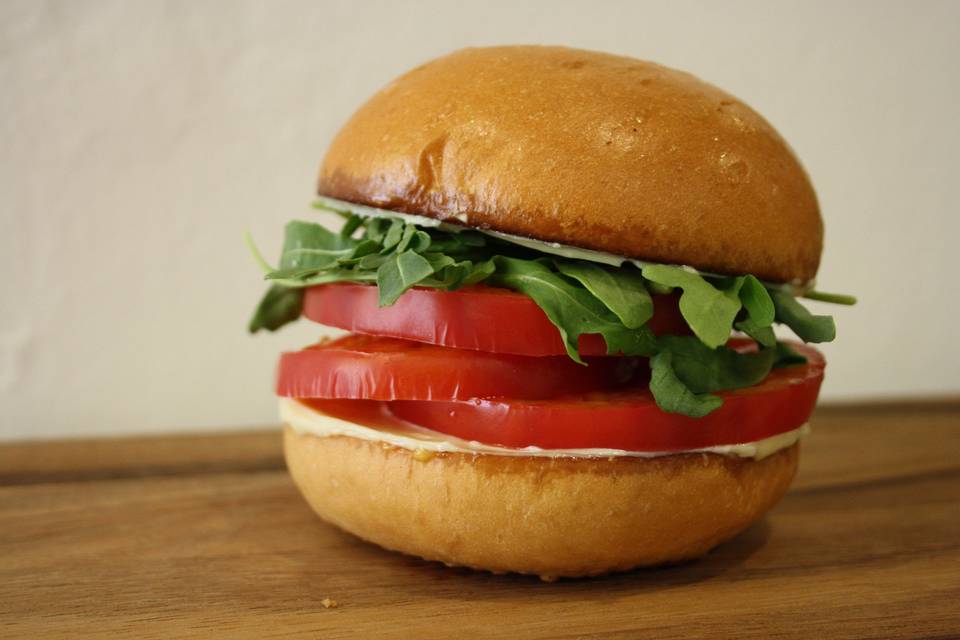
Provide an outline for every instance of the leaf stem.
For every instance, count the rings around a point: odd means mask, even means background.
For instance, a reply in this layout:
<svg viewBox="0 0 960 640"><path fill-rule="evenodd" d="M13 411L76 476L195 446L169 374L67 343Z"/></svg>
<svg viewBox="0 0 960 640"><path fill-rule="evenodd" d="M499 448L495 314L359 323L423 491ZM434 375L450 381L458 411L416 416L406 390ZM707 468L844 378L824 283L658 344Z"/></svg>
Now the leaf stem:
<svg viewBox="0 0 960 640"><path fill-rule="evenodd" d="M270 266L254 243L251 233L248 231L244 231L244 242L258 265L265 274L275 271L275 269Z"/></svg>
<svg viewBox="0 0 960 640"><path fill-rule="evenodd" d="M814 290L811 290L804 293L802 297L809 299L831 303L845 305L855 305L857 302L857 298L851 295L822 292Z"/></svg>

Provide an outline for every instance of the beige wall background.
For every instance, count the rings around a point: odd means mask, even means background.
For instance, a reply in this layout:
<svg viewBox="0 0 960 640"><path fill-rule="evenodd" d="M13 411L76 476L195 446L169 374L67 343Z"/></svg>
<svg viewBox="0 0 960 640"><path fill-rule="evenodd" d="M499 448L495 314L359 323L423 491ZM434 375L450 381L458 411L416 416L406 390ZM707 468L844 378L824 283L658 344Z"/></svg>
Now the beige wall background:
<svg viewBox="0 0 960 640"><path fill-rule="evenodd" d="M799 153L817 186L826 221L826 250L819 278L822 288L859 294L860 306L836 309L840 339L824 348L830 361L824 395L828 401L960 393L960 356L954 326L959 315L956 247L960 232L956 192L960 143L960 3L954 2L457 2L430 0L416 2L0 1L0 439L234 427L276 423L270 382L277 353L313 340L321 330L305 323L272 336L247 337L243 328L263 286L240 238L246 228L271 252L279 246L282 225L291 217L309 215L315 168L335 130L370 93L412 65L461 46L503 43L558 43L637 56L688 70L744 98L774 123Z"/></svg>

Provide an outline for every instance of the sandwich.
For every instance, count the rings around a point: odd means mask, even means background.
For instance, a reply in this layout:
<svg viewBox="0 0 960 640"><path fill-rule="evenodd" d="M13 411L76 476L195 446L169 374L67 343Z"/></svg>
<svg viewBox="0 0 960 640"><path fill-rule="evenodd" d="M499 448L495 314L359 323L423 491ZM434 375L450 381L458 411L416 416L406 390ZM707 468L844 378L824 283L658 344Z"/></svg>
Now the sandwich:
<svg viewBox="0 0 960 640"><path fill-rule="evenodd" d="M273 331L300 318L346 332L280 356L277 383L288 468L308 504L327 522L382 547L455 566L556 578L591 576L697 558L747 528L778 502L790 485L824 374L825 358L811 345L835 339L834 319L809 312L802 299L852 305L853 297L815 290L824 230L814 189L797 158L771 125L742 101L686 73L631 58L560 47L507 46L461 50L415 68L378 91L338 132L321 165L315 207L340 219L331 229L309 218L288 223L278 263L271 263L250 243L269 286L248 328Z"/></svg>

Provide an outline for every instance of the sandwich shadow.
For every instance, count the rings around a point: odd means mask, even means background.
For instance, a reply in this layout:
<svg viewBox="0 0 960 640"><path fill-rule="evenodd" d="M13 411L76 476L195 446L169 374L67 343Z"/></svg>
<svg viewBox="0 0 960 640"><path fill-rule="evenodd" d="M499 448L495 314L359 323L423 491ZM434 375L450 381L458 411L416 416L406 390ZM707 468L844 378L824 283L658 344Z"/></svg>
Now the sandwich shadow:
<svg viewBox="0 0 960 640"><path fill-rule="evenodd" d="M486 601L515 600L517 595L516 587L523 585L539 598L554 595L587 601L596 600L609 600L611 596L636 594L648 591L660 591L708 581L724 574L727 580L748 579L754 572L743 570L742 565L756 552L766 545L772 530L765 517L734 538L720 545L701 558L674 564L643 568L597 577L560 579L554 582L544 582L535 576L514 574L497 574L461 567L446 567L439 563L384 550L375 545L356 540L357 545L382 556L384 562L395 561L410 578L410 573L420 575L418 590L422 597L458 600L482 600ZM739 571L741 577L728 575Z"/></svg>

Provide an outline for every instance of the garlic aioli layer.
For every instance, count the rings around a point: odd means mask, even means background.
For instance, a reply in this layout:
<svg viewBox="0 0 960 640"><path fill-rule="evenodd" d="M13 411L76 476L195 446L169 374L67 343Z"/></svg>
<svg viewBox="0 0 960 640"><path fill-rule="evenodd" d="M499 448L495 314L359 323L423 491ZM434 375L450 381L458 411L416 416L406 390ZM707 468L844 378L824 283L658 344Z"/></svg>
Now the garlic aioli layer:
<svg viewBox="0 0 960 640"><path fill-rule="evenodd" d="M798 428L760 440L747 443L724 445L679 451L661 452L643 452L598 448L576 449L543 449L533 446L522 448L509 448L469 441L440 433L394 419L390 427L379 425L374 428L325 414L292 398L280 398L279 411L281 419L298 433L321 437L346 436L371 441L378 441L409 450L437 453L459 453L516 456L561 457L632 457L647 458L684 453L711 453L742 458L762 459L791 446L810 433L809 424L805 423Z"/></svg>

